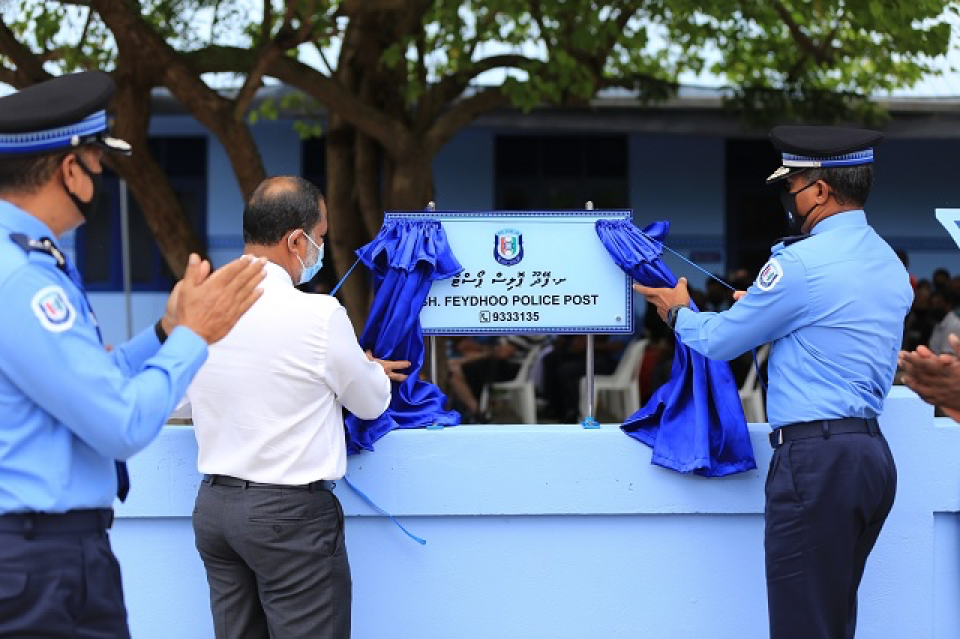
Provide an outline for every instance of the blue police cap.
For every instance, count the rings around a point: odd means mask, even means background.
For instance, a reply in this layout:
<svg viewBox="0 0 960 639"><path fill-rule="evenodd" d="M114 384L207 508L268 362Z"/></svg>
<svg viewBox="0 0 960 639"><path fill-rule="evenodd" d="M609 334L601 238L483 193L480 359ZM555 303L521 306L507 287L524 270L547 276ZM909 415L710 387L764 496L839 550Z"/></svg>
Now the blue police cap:
<svg viewBox="0 0 960 639"><path fill-rule="evenodd" d="M766 183L770 184L784 179L791 175L812 168L847 167L873 163L873 146L883 140L883 134L877 131L856 128L824 126L777 126L770 131L770 138L775 148L782 152L782 166L767 178Z"/></svg>
<svg viewBox="0 0 960 639"><path fill-rule="evenodd" d="M52 153L95 143L110 152L129 155L132 149L127 142L109 136L106 107L115 90L115 83L106 73L95 71L60 76L24 89L16 93L0 98L0 155L15 155L24 156Z"/></svg>

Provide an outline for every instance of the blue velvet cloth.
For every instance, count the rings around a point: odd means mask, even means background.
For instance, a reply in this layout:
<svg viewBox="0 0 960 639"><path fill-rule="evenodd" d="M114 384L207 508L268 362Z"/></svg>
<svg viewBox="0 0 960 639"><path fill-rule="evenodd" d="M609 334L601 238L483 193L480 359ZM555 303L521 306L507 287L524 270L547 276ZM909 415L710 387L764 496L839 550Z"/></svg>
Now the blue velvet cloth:
<svg viewBox="0 0 960 639"><path fill-rule="evenodd" d="M374 301L360 340L361 346L372 351L377 358L388 360L409 360L408 378L402 383L392 382L392 399L388 410L376 420L361 420L350 414L346 419L348 454L374 449L372 444L391 431L400 428L416 428L436 424L451 426L461 423L458 412L443 410L447 399L437 386L420 379L424 356L424 347L419 315L433 281L452 277L463 269L452 253L440 221L430 219L387 218L375 239L357 251L358 258L371 270L374 280Z"/></svg>
<svg viewBox="0 0 960 639"><path fill-rule="evenodd" d="M653 463L681 472L690 472L709 477L719 477L756 468L748 430L735 382L727 362L710 360L677 341L670 379L658 389L642 408L623 423L622 431L653 448ZM669 222L655 222L641 231L628 220L600 220L595 224L598 235L617 265L642 285L656 287L674 287L678 280L661 259L661 243L669 231Z"/></svg>

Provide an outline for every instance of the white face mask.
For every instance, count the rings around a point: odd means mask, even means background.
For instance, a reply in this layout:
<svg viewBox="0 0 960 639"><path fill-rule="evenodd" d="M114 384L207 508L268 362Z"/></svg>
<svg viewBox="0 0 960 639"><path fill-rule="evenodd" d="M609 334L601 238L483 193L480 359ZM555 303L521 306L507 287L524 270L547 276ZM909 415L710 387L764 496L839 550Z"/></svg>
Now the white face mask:
<svg viewBox="0 0 960 639"><path fill-rule="evenodd" d="M296 256L302 267L302 269L298 284L299 285L305 284L314 278L322 266L324 251L324 245L317 245L304 229L304 236L316 250L316 258L309 267L297 254ZM307 262L311 261L309 255L308 249L307 258Z"/></svg>

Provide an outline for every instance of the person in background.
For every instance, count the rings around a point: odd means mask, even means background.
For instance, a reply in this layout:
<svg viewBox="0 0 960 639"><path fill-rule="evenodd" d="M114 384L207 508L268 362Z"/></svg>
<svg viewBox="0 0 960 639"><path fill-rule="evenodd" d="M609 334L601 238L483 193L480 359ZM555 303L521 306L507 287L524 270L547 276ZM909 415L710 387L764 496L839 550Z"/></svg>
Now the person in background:
<svg viewBox="0 0 960 639"><path fill-rule="evenodd" d="M940 312L934 308L932 286L928 280L920 279L914 289L914 301L904 323L903 349L908 351L916 349L919 345L927 345L934 327L938 322L937 316Z"/></svg>
<svg viewBox="0 0 960 639"><path fill-rule="evenodd" d="M548 403L547 416L565 423L577 423L580 419L580 379L586 374L586 335L561 335L554 340L554 348L545 356L543 364L543 394ZM594 336L594 375L609 375L616 369L630 335L624 337L600 334Z"/></svg>
<svg viewBox="0 0 960 639"><path fill-rule="evenodd" d="M494 343L488 344L479 351L474 351L472 357L466 358L461 362L455 362L448 368L450 385L459 407L465 413L464 418L465 423L478 423L489 422L493 417L488 413L481 413L479 400L484 386L489 383L514 379L519 371L523 361L531 349L545 342L546 337L542 335L508 335L500 338Z"/></svg>
<svg viewBox="0 0 960 639"><path fill-rule="evenodd" d="M944 297L944 306L942 316L938 313L939 321L932 330L929 342L929 350L935 354L951 353L952 351L948 343L948 335L953 334L960 335L960 298L955 297L951 289Z"/></svg>
<svg viewBox="0 0 960 639"><path fill-rule="evenodd" d="M909 275L911 285L915 290L918 280L918 279L914 274L909 272L909 257L907 253L903 249L899 249L895 251L898 257L901 261L907 270Z"/></svg>
<svg viewBox="0 0 960 639"><path fill-rule="evenodd" d="M130 145L108 135L105 109L116 87L105 73L89 72L57 77L0 99L0 298L5 306L0 319L0 412L4 417L0 445L0 563L3 567L0 601L0 637L130 637L119 568L109 540L115 496L124 499L131 482L124 462L153 441L207 355L207 347L221 339L260 295L258 288L263 276L263 261L241 258L212 274L210 264L191 254L183 280L176 285L162 319L127 342L106 350L77 268L61 247L61 236L85 223L96 211L105 153L130 154Z"/></svg>
<svg viewBox="0 0 960 639"><path fill-rule="evenodd" d="M409 362L383 362L362 351L345 311L333 296L300 292L294 284L309 282L322 266L327 220L326 206L319 189L300 177L269 177L254 190L243 212L244 253L267 261L263 296L212 351L187 393L179 414L192 413L199 450L198 467L203 474L193 515L196 546L206 570L216 637L253 639L275 637L346 638L350 636L352 585L345 543L343 511L331 488L346 472L346 449L342 409L368 420L383 414L391 400L391 379L402 381Z"/></svg>
<svg viewBox="0 0 960 639"><path fill-rule="evenodd" d="M951 289L951 279L949 271L942 267L935 270L932 278L933 290L945 295Z"/></svg>
<svg viewBox="0 0 960 639"><path fill-rule="evenodd" d="M719 312L729 309L733 302L732 291L726 287L714 278L707 278L705 285L706 297L706 302L703 307L703 310L711 312Z"/></svg>

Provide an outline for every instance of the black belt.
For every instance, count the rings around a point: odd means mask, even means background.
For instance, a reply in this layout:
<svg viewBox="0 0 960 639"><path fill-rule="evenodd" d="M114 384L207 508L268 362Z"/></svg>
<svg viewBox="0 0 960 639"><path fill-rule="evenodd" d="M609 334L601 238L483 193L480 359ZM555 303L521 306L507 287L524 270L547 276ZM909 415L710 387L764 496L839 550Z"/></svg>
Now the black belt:
<svg viewBox="0 0 960 639"><path fill-rule="evenodd" d="M289 485L257 482L245 480L230 476L229 475L205 475L203 481L208 484L228 487L251 488L281 489L304 490L311 492L322 490L332 491L335 486L334 482L327 480L319 480L308 484L296 485Z"/></svg>
<svg viewBox="0 0 960 639"><path fill-rule="evenodd" d="M775 449L787 441L820 437L826 439L832 435L858 433L869 434L873 436L880 434L879 424L876 418L851 418L846 418L823 420L790 424L774 430L769 435L771 446Z"/></svg>
<svg viewBox="0 0 960 639"><path fill-rule="evenodd" d="M107 530L112 526L114 515L113 509L104 509L93 509L73 510L63 513L28 512L24 513L9 513L0 515L0 533L14 533L23 534L27 539L37 535L52 534L78 534L99 533Z"/></svg>

